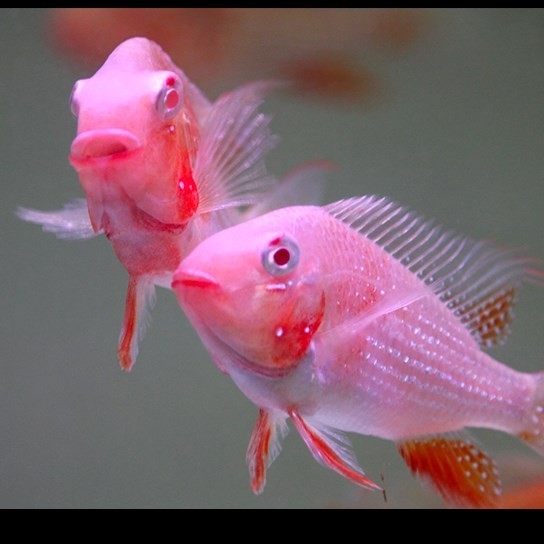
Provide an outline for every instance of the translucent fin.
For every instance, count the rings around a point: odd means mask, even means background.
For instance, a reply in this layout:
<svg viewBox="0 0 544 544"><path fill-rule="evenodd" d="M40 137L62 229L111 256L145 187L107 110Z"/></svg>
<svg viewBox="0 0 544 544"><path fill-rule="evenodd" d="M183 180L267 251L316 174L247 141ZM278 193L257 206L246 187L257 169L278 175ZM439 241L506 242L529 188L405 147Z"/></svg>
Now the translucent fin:
<svg viewBox="0 0 544 544"><path fill-rule="evenodd" d="M524 280L542 280L542 272L529 267L535 260L518 256L515 251L502 249L486 241L476 241L445 230L430 220L420 217L414 212L386 198L373 196L365 196L340 201L326 206L327 211L379 245L431 287L433 291L466 326L483 347L489 347L503 340L508 334L512 315L511 310L516 300L517 292Z"/></svg>
<svg viewBox="0 0 544 544"><path fill-rule="evenodd" d="M254 205L250 207L244 215L244 221L269 212L273 210L295 205L321 205L324 197L327 173L334 168L333 164L327 161L311 161L300 165L289 172L271 192Z"/></svg>
<svg viewBox="0 0 544 544"><path fill-rule="evenodd" d="M347 437L336 431L329 429L319 429L305 421L297 410L293 408L288 413L298 431L314 457L322 465L333 470L352 482L357 484L365 488L375 490L382 490L379 486L364 476L364 473L359 466L353 453L351 445Z"/></svg>
<svg viewBox="0 0 544 544"><path fill-rule="evenodd" d="M535 389L531 406L527 419L526 428L520 433L518 433L518 437L525 441L528 445L536 451L542 456L544 456L544 372L534 374L535 384Z"/></svg>
<svg viewBox="0 0 544 544"><path fill-rule="evenodd" d="M143 336L150 320L149 313L155 301L155 288L151 279L145 276L138 277L130 277L126 297L125 311L122 330L120 334L118 348L118 358L122 369L126 371L130 371L135 363L138 352L138 343Z"/></svg>
<svg viewBox="0 0 544 544"><path fill-rule="evenodd" d="M64 205L62 209L48 212L25 208L21 207L17 209L16 213L19 218L25 221L41 225L43 231L54 233L58 239L88 239L98 235L100 233L94 231L90 220L86 200L84 199L76 199Z"/></svg>
<svg viewBox="0 0 544 544"><path fill-rule="evenodd" d="M260 196L268 191L275 180L267 175L263 157L276 145L278 138L269 131L270 116L256 112L267 93L277 85L270 82L254 82L223 95L214 103L203 127L193 175L199 191L200 199L199 213L205 213L228 207L251 204L259 200Z"/></svg>
<svg viewBox="0 0 544 544"><path fill-rule="evenodd" d="M431 483L434 488L448 504L460 507L470 507L489 508L498 506L502 492L502 487L494 460L480 449L467 437L460 437L439 435L434 437L415 439L399 443L398 448L401 455L414 475Z"/></svg>
<svg viewBox="0 0 544 544"><path fill-rule="evenodd" d="M256 494L262 493L266 482L266 470L278 456L281 450L281 440L287 435L288 431L285 415L276 412L260 409L258 418L253 431L247 451L246 458L249 470L252 491Z"/></svg>

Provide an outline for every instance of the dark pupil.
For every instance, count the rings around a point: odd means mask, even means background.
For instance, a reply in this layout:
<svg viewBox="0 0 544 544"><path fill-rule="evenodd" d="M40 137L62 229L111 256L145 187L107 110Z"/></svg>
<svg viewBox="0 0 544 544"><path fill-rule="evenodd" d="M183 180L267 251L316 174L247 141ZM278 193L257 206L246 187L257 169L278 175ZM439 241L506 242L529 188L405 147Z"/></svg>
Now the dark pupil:
<svg viewBox="0 0 544 544"><path fill-rule="evenodd" d="M273 257L274 263L279 266L283 266L287 264L289 262L290 258L290 253L288 249L284 248L279 248L274 252Z"/></svg>

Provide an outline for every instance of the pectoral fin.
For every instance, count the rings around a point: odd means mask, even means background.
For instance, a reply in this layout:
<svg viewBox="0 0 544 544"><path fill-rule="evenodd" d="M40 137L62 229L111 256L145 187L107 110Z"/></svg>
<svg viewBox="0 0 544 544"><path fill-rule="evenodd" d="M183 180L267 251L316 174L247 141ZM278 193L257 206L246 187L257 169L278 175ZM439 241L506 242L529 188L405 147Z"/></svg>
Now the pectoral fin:
<svg viewBox="0 0 544 544"><path fill-rule="evenodd" d="M401 455L414 475L431 483L434 488L448 504L461 507L470 507L489 508L498 506L502 491L501 484L495 464L492 458L476 446L470 439L453 437L435 436L426 438L415 439L399 443L398 448Z"/></svg>
<svg viewBox="0 0 544 544"><path fill-rule="evenodd" d="M86 199L77 199L64 205L62 209L53 211L43 211L19 207L16 212L19 218L25 221L41 225L43 231L54 233L58 239L88 239L98 235L101 232L95 232L90 221Z"/></svg>
<svg viewBox="0 0 544 544"><path fill-rule="evenodd" d="M271 117L258 112L266 94L278 85L271 82L254 82L222 95L213 105L205 121L194 167L193 176L198 188L200 200L199 213L207 213L230 207L252 204L258 201L262 195L268 192L275 180L267 175L263 157L276 145L278 138L270 132L269 125Z"/></svg>

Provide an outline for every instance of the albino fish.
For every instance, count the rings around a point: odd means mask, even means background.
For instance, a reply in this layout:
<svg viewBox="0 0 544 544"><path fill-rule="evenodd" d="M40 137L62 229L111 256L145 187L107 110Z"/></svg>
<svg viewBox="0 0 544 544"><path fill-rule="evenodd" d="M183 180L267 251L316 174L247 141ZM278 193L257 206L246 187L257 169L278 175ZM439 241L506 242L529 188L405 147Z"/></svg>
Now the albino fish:
<svg viewBox="0 0 544 544"><path fill-rule="evenodd" d="M482 351L507 337L517 292L525 279L541 283L544 273L531 267L534 261L484 242L477 242L443 229L387 199L370 196L340 201L323 207L309 206L283 208L217 233L197 246L174 273L173 289L217 366L230 375L238 387L261 410L246 454L254 493L263 491L267 467L278 454L289 417L316 460L354 482L371 489L380 489L360 469L344 431L371 435L394 441L412 472L432 484L447 502L459 506L493 506L500 503L501 485L494 461L467 435L466 427L492 428L516 435L544 456L544 373L527 374L505 366Z"/></svg>
<svg viewBox="0 0 544 544"><path fill-rule="evenodd" d="M118 357L123 369L130 370L137 356L138 338L143 332L146 310L153 301L155 284L170 288L172 274L183 257L200 241L213 232L251 216L257 209L239 209L258 202L260 212L290 202L311 202L318 199L322 166L316 162L298 170L278 186L266 173L263 157L278 141L269 129L270 116L257 112L264 96L275 84L268 82L251 83L220 96L212 105L157 44L145 38L132 38L120 44L91 78L77 81L72 91L71 110L78 120L77 133L70 150L70 162L78 173L86 198L77 200L52 213L22 208L17 212L22 219L42 225L45 231L54 232L59 238L82 239L104 233L130 277L123 326L119 340Z"/></svg>

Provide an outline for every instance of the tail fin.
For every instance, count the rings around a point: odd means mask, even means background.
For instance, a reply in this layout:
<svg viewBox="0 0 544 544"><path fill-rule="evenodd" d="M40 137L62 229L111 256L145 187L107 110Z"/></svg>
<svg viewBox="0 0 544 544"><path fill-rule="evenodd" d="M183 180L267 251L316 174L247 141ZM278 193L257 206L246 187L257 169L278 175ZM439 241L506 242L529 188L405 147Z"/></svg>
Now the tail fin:
<svg viewBox="0 0 544 544"><path fill-rule="evenodd" d="M525 430L518 434L518 437L525 441L528 445L536 451L542 456L544 456L544 371L534 375L536 386L533 397L531 409L528 416L527 427Z"/></svg>

